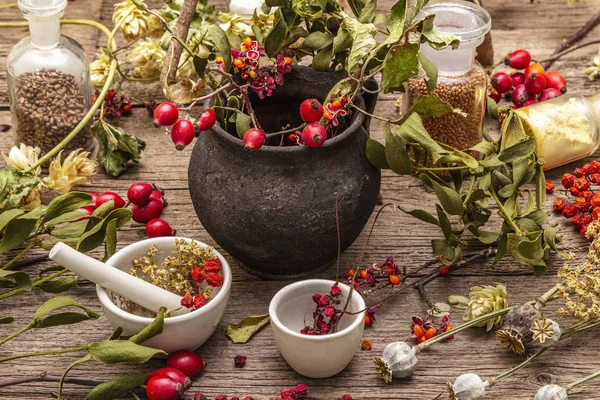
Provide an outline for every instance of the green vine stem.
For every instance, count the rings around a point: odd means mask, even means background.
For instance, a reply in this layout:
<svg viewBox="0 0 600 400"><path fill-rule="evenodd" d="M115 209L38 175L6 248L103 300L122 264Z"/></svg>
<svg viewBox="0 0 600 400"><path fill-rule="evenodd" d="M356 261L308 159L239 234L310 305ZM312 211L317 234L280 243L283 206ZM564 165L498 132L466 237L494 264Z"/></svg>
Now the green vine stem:
<svg viewBox="0 0 600 400"><path fill-rule="evenodd" d="M23 256L35 246L37 242L36 240L33 240L18 254L10 261L1 268L1 269L5 270L10 268L13 264Z"/></svg>
<svg viewBox="0 0 600 400"><path fill-rule="evenodd" d="M549 349L549 348L543 348L538 351L521 363L515 367L495 377L488 380L490 387L497 383L511 376L516 372L524 368L532 362L539 356Z"/></svg>
<svg viewBox="0 0 600 400"><path fill-rule="evenodd" d="M564 389L568 391L589 381L597 378L600 377L600 370L594 373L587 376L564 387Z"/></svg>
<svg viewBox="0 0 600 400"><path fill-rule="evenodd" d="M0 388L9 386L16 385L33 382L59 382L62 377L59 376L50 375L45 371L40 374L18 378L2 381L0 381ZM66 377L64 381L66 383L81 385L86 386L96 386L102 383L101 381L90 380L77 378L70 378Z"/></svg>
<svg viewBox="0 0 600 400"><path fill-rule="evenodd" d="M17 3L10 3L8 4L0 5L0 9L6 9L10 8L17 7Z"/></svg>
<svg viewBox="0 0 600 400"><path fill-rule="evenodd" d="M44 283L48 282L57 277L67 272L68 272L67 268L62 270L43 278L39 279L35 281L31 284L32 287L36 287ZM0 300L7 298L25 291L27 290L24 288L15 288L15 289L1 293L0 294Z"/></svg>
<svg viewBox="0 0 600 400"><path fill-rule="evenodd" d="M0 341L0 345L1 345L15 338L21 334L33 328L35 322L32 321L31 323L19 330L13 333L7 337L1 340Z"/></svg>
<svg viewBox="0 0 600 400"><path fill-rule="evenodd" d="M77 352L87 350L89 347L89 345L82 346L63 349L48 350L43 351L19 354L2 358L0 358L0 363L7 361L24 358L39 356L50 355L63 354L73 352Z"/></svg>

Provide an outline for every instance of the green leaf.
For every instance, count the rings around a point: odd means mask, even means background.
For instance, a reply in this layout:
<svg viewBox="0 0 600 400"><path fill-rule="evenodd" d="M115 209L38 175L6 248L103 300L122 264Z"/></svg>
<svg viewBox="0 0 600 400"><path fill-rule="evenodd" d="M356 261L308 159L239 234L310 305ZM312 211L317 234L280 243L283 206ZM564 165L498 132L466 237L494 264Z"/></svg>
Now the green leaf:
<svg viewBox="0 0 600 400"><path fill-rule="evenodd" d="M424 96L419 96L413 99L411 107L405 114L400 121L401 124L405 122L413 113L418 113L422 118L427 117L440 117L445 115L448 113L453 112L453 107L448 103L444 101L435 93L431 93L430 95Z"/></svg>
<svg viewBox="0 0 600 400"><path fill-rule="evenodd" d="M229 42L226 32L218 26L213 24L207 24L206 27L206 34L203 39L210 42L221 56L223 57L224 61L223 66L225 71L229 71L231 64L232 60L231 51L231 45Z"/></svg>
<svg viewBox="0 0 600 400"><path fill-rule="evenodd" d="M503 149L498 156L498 159L506 163L517 161L521 159L528 158L534 153L535 149L535 138L530 138L524 141Z"/></svg>
<svg viewBox="0 0 600 400"><path fill-rule="evenodd" d="M487 112L490 117L495 120L499 120L499 115L498 106L495 100L488 96L487 97L486 102L487 108Z"/></svg>
<svg viewBox="0 0 600 400"><path fill-rule="evenodd" d="M491 173L489 172L484 175L478 179L478 188L482 190L487 191L491 185Z"/></svg>
<svg viewBox="0 0 600 400"><path fill-rule="evenodd" d="M86 229L88 221L82 221L70 223L62 227L51 229L50 234L54 237L60 239L69 239L69 238L78 240L82 236Z"/></svg>
<svg viewBox="0 0 600 400"><path fill-rule="evenodd" d="M334 40L334 36L330 33L322 32L316 31L318 32L313 32L308 35L303 42L302 47L312 50L320 50L325 48L332 44Z"/></svg>
<svg viewBox="0 0 600 400"><path fill-rule="evenodd" d="M453 50L459 47L460 41L460 37L455 35L439 31L434 24L435 15L428 15L416 24L422 26L421 30L422 34L426 39L428 43L433 49L438 50L451 46Z"/></svg>
<svg viewBox="0 0 600 400"><path fill-rule="evenodd" d="M247 343L252 337L252 336L269 323L270 319L268 314L264 315L256 316L247 316L242 319L239 324L229 324L227 327L226 335L231 339L233 343Z"/></svg>
<svg viewBox="0 0 600 400"><path fill-rule="evenodd" d="M55 310L60 308L69 307L76 307L82 309L90 317L98 318L100 316L89 308L83 305L76 300L70 297L66 296L55 296L41 305L37 310L34 316L34 320L39 320L46 315Z"/></svg>
<svg viewBox="0 0 600 400"><path fill-rule="evenodd" d="M508 233L508 251L516 261L522 264L534 266L544 267L546 266L542 258L544 255L544 251L542 245L542 232L539 232L531 239L527 237L520 236L515 233Z"/></svg>
<svg viewBox="0 0 600 400"><path fill-rule="evenodd" d="M123 375L94 387L87 395L86 400L112 400L112 399L124 397L143 385L147 374L143 373L135 373L133 374Z"/></svg>
<svg viewBox="0 0 600 400"><path fill-rule="evenodd" d="M28 196L32 189L37 187L41 180L36 176L32 174L26 174L20 171L13 169L4 168L0 170L0 200L1 210L6 211L18 207L21 201L24 197Z"/></svg>
<svg viewBox="0 0 600 400"><path fill-rule="evenodd" d="M87 217L87 215L80 211L71 211L60 215L52 219L45 223L45 227L49 229L53 228L57 225L68 223L75 222L83 218Z"/></svg>
<svg viewBox="0 0 600 400"><path fill-rule="evenodd" d="M446 265L452 265L455 261L455 248L449 244L446 240L436 239L431 241L434 255L441 257L441 262Z"/></svg>
<svg viewBox="0 0 600 400"><path fill-rule="evenodd" d="M42 213L42 208L40 207L35 209L19 216L13 219L8 223L0 244L0 253L5 253L18 247L27 240L34 230Z"/></svg>
<svg viewBox="0 0 600 400"><path fill-rule="evenodd" d="M417 56L421 67L425 73L425 80L428 91L431 93L435 90L437 84L438 74L438 70L437 66L426 57L420 53Z"/></svg>
<svg viewBox="0 0 600 400"><path fill-rule="evenodd" d="M105 255L103 260L104 262L114 255L116 251L117 243L117 219L113 219L108 222L106 227L105 242Z"/></svg>
<svg viewBox="0 0 600 400"><path fill-rule="evenodd" d="M544 203L547 197L545 186L545 174L543 170L543 164L538 160L535 165L536 179L536 202L537 208L541 210Z"/></svg>
<svg viewBox="0 0 600 400"><path fill-rule="evenodd" d="M360 13L360 15L358 19L360 23L371 23L375 20L377 9L377 0L367 0L367 1L364 7Z"/></svg>
<svg viewBox="0 0 600 400"><path fill-rule="evenodd" d="M60 216L70 212L75 211L80 208L89 205L93 197L87 193L79 192L70 192L53 199L49 204L46 210L42 223L52 220Z"/></svg>
<svg viewBox="0 0 600 400"><path fill-rule="evenodd" d="M102 244L105 240L107 227L111 220L116 220L117 228L123 226L130 221L132 214L131 210L124 208L120 208L112 211L110 213L102 222L97 224L88 231L83 234L78 241L76 247L78 251L85 252L95 249Z"/></svg>
<svg viewBox="0 0 600 400"><path fill-rule="evenodd" d="M366 154L367 158L371 164L380 169L390 169L386 156L386 150L384 145L373 139L368 138L366 146Z"/></svg>
<svg viewBox="0 0 600 400"><path fill-rule="evenodd" d="M410 157L406 149L406 143L401 136L392 132L390 123L388 121L384 126L385 154L387 162L391 170L396 173L402 175L412 175L412 170Z"/></svg>
<svg viewBox="0 0 600 400"><path fill-rule="evenodd" d="M195 54L194 55L192 60L194 68L194 69L196 73L201 79L205 79L205 72L209 62L208 58L203 58Z"/></svg>
<svg viewBox="0 0 600 400"><path fill-rule="evenodd" d="M432 310L432 316L436 318L441 318L447 315L449 315L451 308L452 307L448 304L443 302L436 302Z"/></svg>
<svg viewBox="0 0 600 400"><path fill-rule="evenodd" d="M453 215L460 215L463 213L463 209L462 200L459 194L454 190L446 186L442 185L436 181L432 180L433 189L441 204L444 209L448 214Z"/></svg>
<svg viewBox="0 0 600 400"><path fill-rule="evenodd" d="M488 245L491 244L496 243L500 238L500 234L493 232L483 231L479 230L478 233L477 238L483 243Z"/></svg>
<svg viewBox="0 0 600 400"><path fill-rule="evenodd" d="M288 34L288 27L285 21L280 7L275 13L274 22L273 27L265 39L265 51L269 57L273 58L279 53L285 42L286 38Z"/></svg>
<svg viewBox="0 0 600 400"><path fill-rule="evenodd" d="M60 278L52 280L53 281L46 282L38 286L42 291L49 293L60 293L68 290L72 288L77 286L77 278L73 277L63 277L65 278Z"/></svg>
<svg viewBox="0 0 600 400"><path fill-rule="evenodd" d="M89 351L92 358L97 361L104 364L115 364L125 362L138 364L142 364L148 361L153 357L159 355L168 355L164 351L139 345L130 341L120 340L103 340L89 345Z"/></svg>
<svg viewBox="0 0 600 400"><path fill-rule="evenodd" d="M414 19L421 10L427 1L428 0L398 0L391 8L389 15L387 27L389 32L389 37L382 43L387 44L393 44L398 42L402 37L407 29L412 23Z"/></svg>
<svg viewBox="0 0 600 400"><path fill-rule="evenodd" d="M84 314L73 312L66 312L64 313L58 313L45 318L38 322L34 327L37 328L45 328L64 325L74 324L88 320L94 319L98 319L101 315L95 314L91 316Z"/></svg>
<svg viewBox="0 0 600 400"><path fill-rule="evenodd" d="M483 141L470 148L469 151L476 151L486 156L489 156L497 152L497 145L493 143L485 141Z"/></svg>
<svg viewBox="0 0 600 400"><path fill-rule="evenodd" d="M11 209L6 211L5 211L0 214L0 230L4 229L8 223L12 221L14 219L25 213L25 211L20 209Z"/></svg>
<svg viewBox="0 0 600 400"><path fill-rule="evenodd" d="M152 322L141 331L137 334L129 338L129 341L136 344L140 344L161 333L164 327L164 321L166 310L162 307L159 312Z"/></svg>
<svg viewBox="0 0 600 400"><path fill-rule="evenodd" d="M451 223L447 215L439 204L436 204L436 209L440 226L445 237L448 240L453 236Z"/></svg>
<svg viewBox="0 0 600 400"><path fill-rule="evenodd" d="M5 317L0 317L0 325L7 324L14 322L14 317L10 316L3 316Z"/></svg>
<svg viewBox="0 0 600 400"><path fill-rule="evenodd" d="M353 39L351 33L346 29L339 29L333 41L333 54L335 55L351 48L352 47Z"/></svg>
<svg viewBox="0 0 600 400"><path fill-rule="evenodd" d="M479 162L472 156L464 152L460 151L453 151L441 157L437 161L438 163L443 164L451 164L449 163L463 164L467 166L472 169L479 168Z"/></svg>
<svg viewBox="0 0 600 400"><path fill-rule="evenodd" d="M500 238L497 249L495 260L496 263L505 257L507 253L508 243L508 234L504 233L503 233Z"/></svg>
<svg viewBox="0 0 600 400"><path fill-rule="evenodd" d="M327 0L292 0L292 8L294 12L303 18L308 18L312 20L320 19L322 17L327 5Z"/></svg>
<svg viewBox="0 0 600 400"><path fill-rule="evenodd" d="M417 56L419 49L419 45L415 43L406 43L401 45L397 45L391 48L384 62L383 76L381 86L385 93L404 90L404 84L411 78L417 75L419 71L419 62Z"/></svg>
<svg viewBox="0 0 600 400"><path fill-rule="evenodd" d="M30 291L32 287L30 278L28 274L22 271L9 271L0 269L0 278L9 278L15 281L15 282L19 287L24 289Z"/></svg>
<svg viewBox="0 0 600 400"><path fill-rule="evenodd" d="M498 191L498 195L503 198L508 198L514 195L515 194L516 189L515 185L511 183L503 187Z"/></svg>
<svg viewBox="0 0 600 400"><path fill-rule="evenodd" d="M352 36L353 42L347 62L346 71L351 72L357 69L367 56L378 44L374 37L377 32L377 27L371 23L367 24L362 23L352 18L346 17L343 21L342 28L345 27Z"/></svg>
<svg viewBox="0 0 600 400"><path fill-rule="evenodd" d="M405 210L399 206L397 206L401 211L413 216L414 217L422 221L439 226L441 226L439 222L434 216L427 212L423 210L419 209L408 211Z"/></svg>
<svg viewBox="0 0 600 400"><path fill-rule="evenodd" d="M110 125L101 119L92 126L92 131L99 145L98 154L97 158L100 164L109 176L117 177L126 170L130 162L139 163L141 159L141 154L147 145L144 141L126 133L120 128Z"/></svg>
<svg viewBox="0 0 600 400"><path fill-rule="evenodd" d="M236 131L239 137L243 138L244 133L249 129L250 129L252 122L252 120L250 116L244 113L237 113L236 122Z"/></svg>
<svg viewBox="0 0 600 400"><path fill-rule="evenodd" d="M331 71L331 64L333 57L333 43L325 48L319 51L313 58L311 66L317 71Z"/></svg>
<svg viewBox="0 0 600 400"><path fill-rule="evenodd" d="M437 142L432 139L423 125L421 116L416 113L412 113L400 126L397 132L398 133L409 141L413 141L418 143L426 149L432 154L432 158L435 163L437 160L447 153Z"/></svg>
<svg viewBox="0 0 600 400"><path fill-rule="evenodd" d="M458 309L466 309L468 305L470 299L464 296L454 295L450 295L448 298L448 302L454 307Z"/></svg>

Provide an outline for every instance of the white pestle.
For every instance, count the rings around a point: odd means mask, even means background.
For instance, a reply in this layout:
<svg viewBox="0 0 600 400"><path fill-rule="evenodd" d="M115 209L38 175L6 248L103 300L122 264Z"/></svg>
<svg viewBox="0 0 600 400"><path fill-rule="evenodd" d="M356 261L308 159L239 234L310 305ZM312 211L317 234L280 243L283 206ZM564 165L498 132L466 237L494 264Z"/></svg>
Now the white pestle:
<svg viewBox="0 0 600 400"><path fill-rule="evenodd" d="M179 315L189 312L186 308L180 306L181 296L177 295L118 269L79 252L60 241L50 251L49 258L78 275L100 285L153 312L158 312L161 307L178 310L172 312L171 315Z"/></svg>

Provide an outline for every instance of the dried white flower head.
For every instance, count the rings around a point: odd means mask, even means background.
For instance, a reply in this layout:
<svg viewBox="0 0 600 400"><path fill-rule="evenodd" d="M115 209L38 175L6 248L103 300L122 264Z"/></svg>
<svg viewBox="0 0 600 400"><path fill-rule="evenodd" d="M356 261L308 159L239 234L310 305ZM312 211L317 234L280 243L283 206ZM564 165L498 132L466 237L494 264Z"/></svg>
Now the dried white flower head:
<svg viewBox="0 0 600 400"><path fill-rule="evenodd" d="M132 72L135 77L142 78L154 78L159 77L163 66L166 52L161 47L159 42L147 39L137 41L133 46L128 58L128 59L136 64L136 66Z"/></svg>
<svg viewBox="0 0 600 400"><path fill-rule="evenodd" d="M533 335L532 337L533 341L537 341L543 345L550 346L555 343L559 341L561 335L561 331L558 323L548 318L542 318L534 321L531 331Z"/></svg>
<svg viewBox="0 0 600 400"><path fill-rule="evenodd" d="M61 164L61 158L62 152L50 163L48 175L42 181L45 188L53 190L61 194L69 192L73 186L77 186L87 182L89 177L96 174L95 167L95 162L88 159L90 153L82 151L82 149L77 149L69 154Z"/></svg>
<svg viewBox="0 0 600 400"><path fill-rule="evenodd" d="M462 320L469 321L477 318L508 307L506 286L497 282L495 286L476 286L470 288L469 301ZM494 325L498 326L502 322L503 316L497 317L480 323L475 326L486 327L486 331L490 331Z"/></svg>
<svg viewBox="0 0 600 400"><path fill-rule="evenodd" d="M30 211L40 206L41 205L40 192L34 188L30 190L28 195L22 198L19 204L19 208Z"/></svg>
<svg viewBox="0 0 600 400"><path fill-rule="evenodd" d="M600 79L600 48L599 46L598 54L594 57L593 61L594 65L589 67L585 69L585 72L588 76L590 80Z"/></svg>
<svg viewBox="0 0 600 400"><path fill-rule="evenodd" d="M239 48L244 38L249 36L253 36L253 32L250 23L252 22L244 18L237 14L232 14L220 12L218 16L219 19L222 23L218 25L227 34L230 44L234 48Z"/></svg>
<svg viewBox="0 0 600 400"><path fill-rule="evenodd" d="M105 48L101 48L99 53L96 54L96 59L90 63L90 77L93 88L98 89L102 87L105 83L109 73L111 60L109 55ZM115 85L119 80L117 76L113 80L113 85Z"/></svg>
<svg viewBox="0 0 600 400"><path fill-rule="evenodd" d="M489 383L488 381L483 381L477 374L463 374L457 378L453 385L449 382L446 384L450 400L481 400L485 399L485 390Z"/></svg>
<svg viewBox="0 0 600 400"><path fill-rule="evenodd" d="M114 5L114 9L112 19L115 24L121 23L120 28L126 40L131 41L150 34L155 35L162 34L160 22L157 17L144 11L139 8L130 0L126 0Z"/></svg>
<svg viewBox="0 0 600 400"><path fill-rule="evenodd" d="M39 147L26 146L25 144L21 143L19 147L13 146L9 152L7 157L3 152L2 155L7 164L7 168L15 169L21 171L25 171L37 163L39 155L41 151ZM39 166L34 172L35 175L39 175L40 169Z"/></svg>
<svg viewBox="0 0 600 400"><path fill-rule="evenodd" d="M568 400L567 391L563 388L557 385L553 384L548 384L550 385L545 385L540 388L536 393L534 400Z"/></svg>
<svg viewBox="0 0 600 400"><path fill-rule="evenodd" d="M382 357L374 357L375 366L381 379L387 383L391 383L393 378L405 378L411 376L414 372L417 364L416 349L404 342L394 342L387 345L383 352Z"/></svg>

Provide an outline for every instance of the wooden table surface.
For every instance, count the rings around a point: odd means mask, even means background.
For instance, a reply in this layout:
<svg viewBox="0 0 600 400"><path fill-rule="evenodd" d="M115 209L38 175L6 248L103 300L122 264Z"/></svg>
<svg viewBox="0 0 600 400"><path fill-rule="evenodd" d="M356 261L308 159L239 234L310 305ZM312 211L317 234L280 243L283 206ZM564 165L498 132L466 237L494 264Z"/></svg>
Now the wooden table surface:
<svg viewBox="0 0 600 400"><path fill-rule="evenodd" d="M256 399L275 397L281 388L305 383L313 396L324 399L338 399L348 392L355 399L431 399L444 391L444 383L470 371L488 379L521 362L523 358L508 353L496 339L494 334L475 329L459 335L453 340L435 346L420 355L417 369L413 377L387 385L377 378L371 361L389 342L409 339L410 316L427 313L427 306L416 291L410 290L390 301L378 311L376 324L363 335L374 343L372 352L358 351L350 365L336 377L325 379L307 379L294 372L277 352L270 328L264 329L246 345L234 345L224 335L225 326L246 316L266 313L271 296L290 281L263 281L245 273L234 259L228 257L235 274L229 306L214 335L198 352L209 364L192 388L211 396L223 393L240 396L252 395ZM153 128L145 110L141 107L118 122L125 130L145 140L148 144L141 163L115 180L100 173L84 190L100 192L112 189L124 195L131 182L150 181L165 189L169 205L164 216L181 235L214 244L194 214L187 186L187 167L191 149L177 153L168 138ZM541 0L531 4L526 0L488 0L485 4L493 18L493 39L497 60L514 48L528 48L539 58L549 55L561 41L579 29L600 7L600 0L583 0L571 7L561 0ZM508 380L491 389L487 394L490 399L532 399L539 385L547 383L568 384L600 368L600 343L595 339L599 333L590 333L563 343ZM432 301L445 301L450 294L467 295L471 286L504 282L508 288L510 304L518 304L541 294L557 281L556 271L564 262L554 256L546 276L534 278L532 270L507 259L495 267L483 262L432 282L425 290ZM378 222L365 256L365 263L383 262L388 255L413 270L431 258L430 239L441 236L437 230L400 212L385 211L386 215ZM103 317L95 321L27 333L0 347L0 357L18 353L75 346L106 338L112 330ZM406 208L434 209L435 197L419 188L416 180L383 172L382 188L383 201L401 203ZM18 360L0 364L0 379L15 378L44 372L58 376L79 354L68 354ZM568 78L569 93L592 94L600 90L600 82L590 82L582 70L590 64L597 47L592 46L568 56L554 65ZM38 305L52 296L38 290L0 301L0 315L14 315L15 323L0 326L0 339L28 323ZM5 66L7 53L27 32L26 28L0 29L0 124L10 124ZM107 380L124 373L147 371L162 365L159 360L145 365L102 366L92 361L76 367L69 376ZM112 1L77 0L68 3L67 18L92 18L111 27ZM55 383L38 382L0 389L0 400L48 398L57 387ZM77 39L92 58L95 51L105 44L105 37L93 28L65 26L62 32ZM81 279L79 286L65 293L101 312L93 284ZM568 247L582 259L588 248L563 218L551 218L562 225ZM155 86L125 84L124 89L138 104L161 96ZM143 226L132 222L119 232L118 249L145 237ZM367 237L366 232L342 256L342 265L346 268L355 264ZM595 381L569 395L574 399L600 399L600 381ZM393 116L396 95L381 95L376 113ZM87 388L67 384L65 396L70 400L86 398ZM7 152L13 143L13 131L0 134L0 151ZM0 11L0 20L20 20L20 12L12 9ZM233 356L246 355L249 361L244 369L233 368ZM382 140L382 124L375 121L370 132L374 138ZM393 0L379 0L378 9L383 13L393 5ZM570 167L550 172L547 177L557 180ZM333 267L315 276L333 278L336 272ZM48 262L29 268L32 274L53 264ZM461 320L461 311L455 309L451 315L457 325ZM586 39L598 38L600 28L596 28ZM551 195L546 208L551 210ZM225 0L217 0L221 9Z"/></svg>

